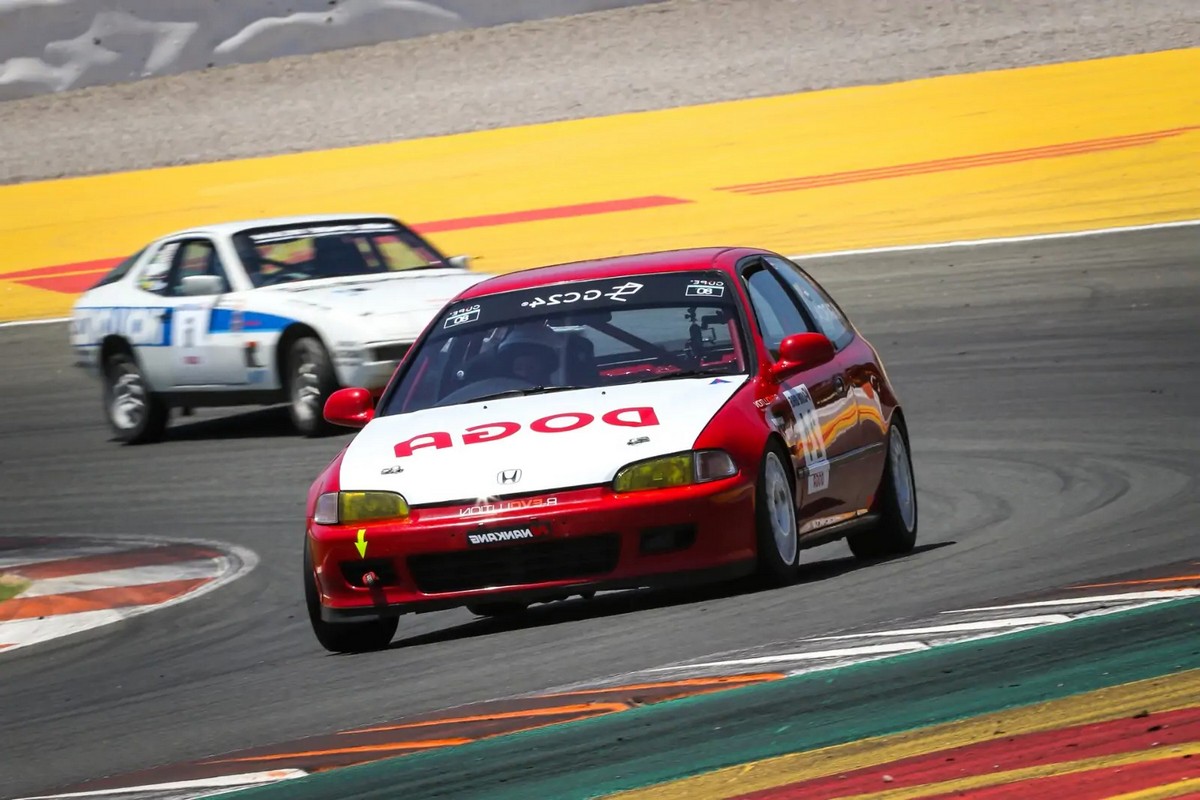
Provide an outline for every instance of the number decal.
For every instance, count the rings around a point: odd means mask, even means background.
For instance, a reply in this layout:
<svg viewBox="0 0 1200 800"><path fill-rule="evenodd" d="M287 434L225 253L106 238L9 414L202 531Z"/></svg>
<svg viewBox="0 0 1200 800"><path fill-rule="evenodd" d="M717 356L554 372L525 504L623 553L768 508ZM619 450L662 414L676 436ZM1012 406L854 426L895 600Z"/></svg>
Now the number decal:
<svg viewBox="0 0 1200 800"><path fill-rule="evenodd" d="M209 310L201 308L178 308L173 315L174 324L177 337L178 354L179 362L185 366L197 366L203 362L203 348L205 344L207 323Z"/></svg>
<svg viewBox="0 0 1200 800"><path fill-rule="evenodd" d="M792 433L791 443L799 442L804 452L808 475L808 493L813 494L826 490L829 486L829 474L830 470L825 443L817 411L807 386L802 383L796 387L785 389L784 395L792 409L795 417L795 422Z"/></svg>

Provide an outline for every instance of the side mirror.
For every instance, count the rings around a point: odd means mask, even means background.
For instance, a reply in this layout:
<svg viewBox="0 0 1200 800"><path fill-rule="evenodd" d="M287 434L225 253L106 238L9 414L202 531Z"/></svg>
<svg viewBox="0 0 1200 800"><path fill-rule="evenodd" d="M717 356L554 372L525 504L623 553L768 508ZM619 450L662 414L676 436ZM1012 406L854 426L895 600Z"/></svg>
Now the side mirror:
<svg viewBox="0 0 1200 800"><path fill-rule="evenodd" d="M220 294L224 288L224 281L220 276L210 275L192 275L183 277L180 286L181 294L187 296L199 296Z"/></svg>
<svg viewBox="0 0 1200 800"><path fill-rule="evenodd" d="M789 376L797 372L819 366L832 360L836 353L832 342L821 333L801 333L791 335L782 340L780 347L780 358L771 370L772 376L778 380Z"/></svg>
<svg viewBox="0 0 1200 800"><path fill-rule="evenodd" d="M457 256L453 256L448 259L448 263L453 267L464 269L468 269L471 257L467 255L459 255Z"/></svg>
<svg viewBox="0 0 1200 800"><path fill-rule="evenodd" d="M374 405L369 391L363 388L343 388L336 391L328 398L324 406L324 419L333 424L353 428L364 428L375 416Z"/></svg>

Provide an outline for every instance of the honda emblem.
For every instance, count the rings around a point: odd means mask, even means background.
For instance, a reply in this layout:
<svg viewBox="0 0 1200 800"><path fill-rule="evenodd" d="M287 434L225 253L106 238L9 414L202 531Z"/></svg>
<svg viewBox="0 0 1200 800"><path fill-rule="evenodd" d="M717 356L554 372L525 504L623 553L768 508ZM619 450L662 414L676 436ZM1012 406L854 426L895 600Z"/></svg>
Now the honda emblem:
<svg viewBox="0 0 1200 800"><path fill-rule="evenodd" d="M503 484L514 484L520 481L523 472L519 469L502 470L497 476L498 483Z"/></svg>

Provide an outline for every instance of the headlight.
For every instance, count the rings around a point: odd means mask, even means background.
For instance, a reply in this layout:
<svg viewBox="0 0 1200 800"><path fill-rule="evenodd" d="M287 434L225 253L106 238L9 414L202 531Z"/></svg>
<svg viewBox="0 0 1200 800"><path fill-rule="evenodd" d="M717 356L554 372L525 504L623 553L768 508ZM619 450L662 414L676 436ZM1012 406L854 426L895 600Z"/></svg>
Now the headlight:
<svg viewBox="0 0 1200 800"><path fill-rule="evenodd" d="M409 512L408 504L402 496L396 493L381 491L344 491L321 494L318 498L314 514L314 522L325 525L334 524L349 524L375 520L398 519L407 517Z"/></svg>
<svg viewBox="0 0 1200 800"><path fill-rule="evenodd" d="M625 492L671 487L706 482L736 475L737 469L731 457L722 450L704 450L669 455L627 465L618 471L613 482L614 491Z"/></svg>

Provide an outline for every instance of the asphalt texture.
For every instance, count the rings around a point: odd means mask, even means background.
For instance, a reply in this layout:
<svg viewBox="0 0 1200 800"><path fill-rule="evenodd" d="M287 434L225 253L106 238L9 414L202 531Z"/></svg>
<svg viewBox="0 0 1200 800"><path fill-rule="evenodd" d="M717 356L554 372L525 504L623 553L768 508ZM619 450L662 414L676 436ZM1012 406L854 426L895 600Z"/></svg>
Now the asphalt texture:
<svg viewBox="0 0 1200 800"><path fill-rule="evenodd" d="M388 719L732 650L870 626L1179 561L1196 553L1195 519L1200 511L1200 421L1194 406L1200 384L1200 226L1060 240L828 258L803 262L831 291L882 355L908 416L921 513L920 547L909 557L881 563L857 564L841 542L804 552L804 579L791 587L759 592L742 586L604 598L536 607L519 623L477 620L463 609L405 618L391 650L353 657L328 655L313 639L303 612L300 578L303 506L307 485L350 434L310 442L293 436L282 409L212 410L174 421L167 442L129 448L110 441L100 408L99 388L73 370L63 324L0 329L0 479L4 500L0 535L77 533L220 539L256 550L262 561L250 575L195 601L0 658L0 701L6 731L0 738L0 798L47 791L75 782Z"/></svg>

